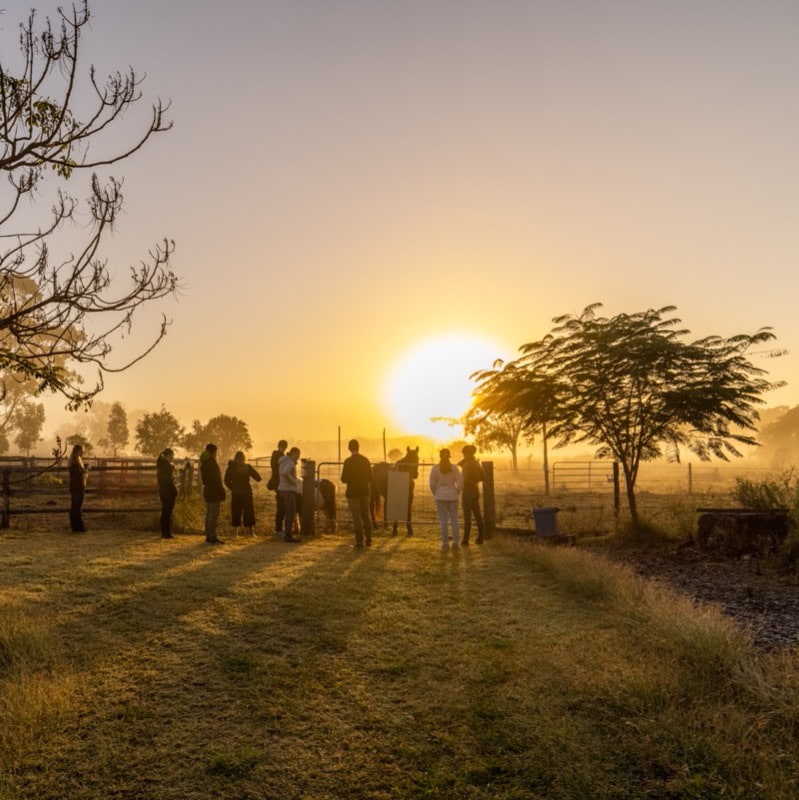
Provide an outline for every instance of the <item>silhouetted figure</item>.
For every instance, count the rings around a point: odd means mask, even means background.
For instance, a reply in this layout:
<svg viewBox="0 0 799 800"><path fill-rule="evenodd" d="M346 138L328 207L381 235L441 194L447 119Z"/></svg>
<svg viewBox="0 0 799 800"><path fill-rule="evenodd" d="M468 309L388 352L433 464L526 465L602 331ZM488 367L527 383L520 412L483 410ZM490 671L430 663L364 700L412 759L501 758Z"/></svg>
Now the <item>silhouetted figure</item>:
<svg viewBox="0 0 799 800"><path fill-rule="evenodd" d="M348 444L348 448L351 454L343 463L341 478L342 483L346 484L346 499L353 521L356 547L370 546L372 542L372 529L370 509L370 493L372 477L372 470L369 460L359 452L359 442L353 438Z"/></svg>
<svg viewBox="0 0 799 800"><path fill-rule="evenodd" d="M180 495L189 495L192 493L193 483L193 465L190 458L186 458L180 472Z"/></svg>
<svg viewBox="0 0 799 800"><path fill-rule="evenodd" d="M72 532L85 532L86 528L82 516L82 507L84 501L89 467L83 463L82 457L85 450L81 444L75 444L68 460L69 480L69 489L71 498L70 513L70 524Z"/></svg>
<svg viewBox="0 0 799 800"><path fill-rule="evenodd" d="M175 481L174 451L170 448L166 448L159 454L156 464L157 483L161 505L160 526L162 538L168 539L173 538L171 529L172 515L178 494L178 490Z"/></svg>
<svg viewBox="0 0 799 800"><path fill-rule="evenodd" d="M285 455L288 444L286 440L280 440L277 445L277 449L272 452L270 459L270 464L271 474L267 484L267 489L275 492L276 505L275 524L275 534L282 533L284 528L285 512L284 500L279 491L279 483L280 479L279 470L279 464L281 459Z"/></svg>
<svg viewBox="0 0 799 800"><path fill-rule="evenodd" d="M289 542L296 542L300 539L294 535L295 524L302 496L302 483L297 474L297 465L300 455L300 448L292 447L286 455L282 456L279 462L279 477L278 490L284 504L285 512L283 525L284 531L284 541Z"/></svg>
<svg viewBox="0 0 799 800"><path fill-rule="evenodd" d="M219 466L216 459L217 455L217 446L210 442L200 456L200 472L203 485L203 494L206 505L205 528L206 542L215 544L224 542L217 537L216 530L221 503L225 499L226 495Z"/></svg>
<svg viewBox="0 0 799 800"><path fill-rule="evenodd" d="M475 459L476 449L474 445L465 445L462 449L463 458L459 465L461 469L463 482L462 499L462 505L464 521L463 536L461 542L462 546L469 546L472 514L474 516L478 533L476 540L477 544L482 544L484 540L484 524L480 507L480 492L479 485L484 479L484 474L481 464Z"/></svg>
<svg viewBox="0 0 799 800"><path fill-rule="evenodd" d="M316 482L316 509L323 512L326 522L325 529L327 533L335 533L337 529L336 496L336 488L331 480L323 478Z"/></svg>
<svg viewBox="0 0 799 800"><path fill-rule="evenodd" d="M370 519L373 528L377 527L377 521L383 520L383 528L387 527L387 521L385 517L387 492L388 490L388 474L391 467L387 462L381 461L372 466L370 497L369 505L370 507Z"/></svg>
<svg viewBox="0 0 799 800"><path fill-rule="evenodd" d="M247 462L243 451L236 451L233 460L229 461L225 474L224 483L231 492L231 522L235 535L238 535L238 530L242 524L250 536L254 536L255 515L253 493L250 481L262 482L261 475Z"/></svg>

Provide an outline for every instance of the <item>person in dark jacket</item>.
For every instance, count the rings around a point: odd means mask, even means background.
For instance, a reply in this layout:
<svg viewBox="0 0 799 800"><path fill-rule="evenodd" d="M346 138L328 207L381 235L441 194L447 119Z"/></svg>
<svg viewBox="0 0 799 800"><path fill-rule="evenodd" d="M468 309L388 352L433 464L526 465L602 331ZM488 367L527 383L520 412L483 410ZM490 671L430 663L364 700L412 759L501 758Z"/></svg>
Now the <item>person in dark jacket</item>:
<svg viewBox="0 0 799 800"><path fill-rule="evenodd" d="M267 484L267 488L275 492L276 505L275 524L275 535L283 534L286 512L284 500L278 488L280 481L279 465L281 460L286 453L288 445L287 440L280 440L277 445L277 449L272 452L270 459L270 464L271 474Z"/></svg>
<svg viewBox="0 0 799 800"><path fill-rule="evenodd" d="M231 491L231 523L236 537L242 524L250 536L254 536L255 514L251 479L261 483L262 477L252 466L246 463L245 454L241 451L236 451L233 460L229 461L225 474L224 481L225 486Z"/></svg>
<svg viewBox="0 0 799 800"><path fill-rule="evenodd" d="M217 462L217 446L209 442L200 456L200 470L203 487L203 494L206 505L205 530L206 542L215 544L224 542L217 537L216 530L220 507L226 496L220 468Z"/></svg>
<svg viewBox="0 0 799 800"><path fill-rule="evenodd" d="M475 459L476 449L474 445L465 445L462 449L463 460L459 464L463 479L462 506L464 521L463 536L461 546L469 546L472 514L474 516L478 533L476 542L481 545L484 540L484 524L480 508L480 496L479 483L483 481L484 475L482 465Z"/></svg>
<svg viewBox="0 0 799 800"><path fill-rule="evenodd" d="M70 521L71 531L76 533L87 531L82 517L82 507L84 502L88 472L88 466L84 465L82 458L84 451L83 445L77 444L73 447L68 461L69 479L69 489L71 498L70 513Z"/></svg>
<svg viewBox="0 0 799 800"><path fill-rule="evenodd" d="M352 516L355 536L355 547L371 546L372 542L372 532L371 517L369 505L372 476L371 465L368 459L359 452L359 442L353 438L348 444L348 448L351 454L343 463L341 477L341 482L346 484L346 500Z"/></svg>
<svg viewBox="0 0 799 800"><path fill-rule="evenodd" d="M178 494L175 478L174 451L170 448L166 448L159 454L156 464L157 481L161 507L160 526L162 538L168 539L172 537L171 527L173 511Z"/></svg>

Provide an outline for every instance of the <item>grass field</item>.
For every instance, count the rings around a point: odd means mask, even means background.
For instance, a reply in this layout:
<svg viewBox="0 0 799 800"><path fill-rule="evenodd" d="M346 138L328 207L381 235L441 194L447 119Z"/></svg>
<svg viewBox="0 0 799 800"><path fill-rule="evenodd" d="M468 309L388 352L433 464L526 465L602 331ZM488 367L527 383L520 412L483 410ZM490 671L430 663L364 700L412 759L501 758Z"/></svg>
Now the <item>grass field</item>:
<svg viewBox="0 0 799 800"><path fill-rule="evenodd" d="M0 799L223 798L552 798L795 798L797 794L799 671L793 654L758 655L731 621L652 587L594 556L497 537L485 545L442 554L433 527L421 525L415 538L377 536L373 548L354 552L346 532L291 545L263 536L209 548L196 533L165 542L149 531L100 529L73 536L59 531L10 530L0 537Z"/></svg>

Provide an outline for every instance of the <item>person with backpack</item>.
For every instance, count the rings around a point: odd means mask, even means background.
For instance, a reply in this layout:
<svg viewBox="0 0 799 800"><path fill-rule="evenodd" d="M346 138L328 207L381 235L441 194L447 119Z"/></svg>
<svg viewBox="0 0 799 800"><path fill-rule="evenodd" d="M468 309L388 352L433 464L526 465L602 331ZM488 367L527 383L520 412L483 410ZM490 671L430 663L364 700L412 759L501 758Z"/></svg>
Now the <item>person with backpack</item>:
<svg viewBox="0 0 799 800"><path fill-rule="evenodd" d="M246 462L245 454L241 451L236 451L234 459L229 461L225 474L224 481L225 486L231 491L231 523L236 537L242 524L250 536L254 536L255 517L253 493L251 483L251 479L261 483L262 478L258 472Z"/></svg>

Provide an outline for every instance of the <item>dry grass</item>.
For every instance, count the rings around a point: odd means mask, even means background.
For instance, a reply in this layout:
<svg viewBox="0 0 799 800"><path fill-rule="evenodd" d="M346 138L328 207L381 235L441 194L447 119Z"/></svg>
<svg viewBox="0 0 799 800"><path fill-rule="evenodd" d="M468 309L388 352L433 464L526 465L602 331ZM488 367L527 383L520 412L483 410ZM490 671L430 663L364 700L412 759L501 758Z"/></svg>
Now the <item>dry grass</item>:
<svg viewBox="0 0 799 800"><path fill-rule="evenodd" d="M483 547L441 554L434 529L423 526L415 538L378 536L371 550L353 551L346 536L324 536L293 546L264 536L210 548L195 534L164 541L145 531L98 529L82 535L42 531L9 531L0 538L0 709L0 797L51 799L348 798L548 798L795 798L797 664L792 656L758 657L732 623L711 611L701 611L593 556L497 538Z"/></svg>

